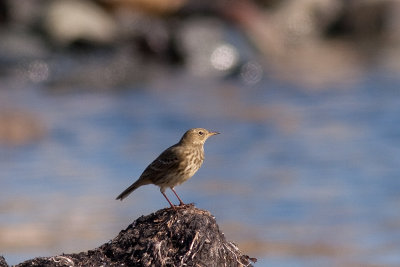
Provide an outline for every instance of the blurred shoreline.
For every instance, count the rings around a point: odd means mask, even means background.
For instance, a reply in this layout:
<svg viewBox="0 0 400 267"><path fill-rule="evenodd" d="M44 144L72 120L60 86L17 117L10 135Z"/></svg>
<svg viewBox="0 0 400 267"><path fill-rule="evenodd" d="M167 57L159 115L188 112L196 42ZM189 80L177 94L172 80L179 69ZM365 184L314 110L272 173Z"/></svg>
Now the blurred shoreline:
<svg viewBox="0 0 400 267"><path fill-rule="evenodd" d="M166 1L110 0L88 1L62 0L58 1L42 0L30 1L16 0L12 1L2 1L0 27L0 76L11 81L17 79L19 83L40 85L51 91L91 90L100 91L119 90L148 82L167 68L179 68L192 75L208 79L238 78L247 86L252 86L270 77L297 84L309 89L321 89L331 85L357 82L369 68L378 65L392 72L399 73L400 21L398 17L400 6L398 1L385 0L375 1L300 0L276 1L203 1L199 4L195 1L173 0ZM20 5L29 5L30 13L20 10Z"/></svg>

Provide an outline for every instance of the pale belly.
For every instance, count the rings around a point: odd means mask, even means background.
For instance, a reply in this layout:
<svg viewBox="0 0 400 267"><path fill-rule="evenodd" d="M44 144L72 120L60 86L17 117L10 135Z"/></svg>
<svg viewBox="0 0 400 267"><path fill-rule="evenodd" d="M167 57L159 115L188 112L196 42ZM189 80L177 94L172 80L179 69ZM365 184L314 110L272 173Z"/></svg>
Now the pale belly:
<svg viewBox="0 0 400 267"><path fill-rule="evenodd" d="M200 167L200 166L197 168L191 168L187 167L184 172L185 174L185 175L174 173L176 174L170 174L168 178L165 179L166 183L165 182L164 187L174 187L181 184L189 179L197 172Z"/></svg>

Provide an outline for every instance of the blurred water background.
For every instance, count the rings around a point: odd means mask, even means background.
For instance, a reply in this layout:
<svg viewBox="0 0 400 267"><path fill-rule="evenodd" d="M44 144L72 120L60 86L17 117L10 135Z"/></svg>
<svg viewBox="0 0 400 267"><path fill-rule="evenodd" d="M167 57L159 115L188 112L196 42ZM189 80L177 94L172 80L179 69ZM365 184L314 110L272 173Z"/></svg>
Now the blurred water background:
<svg viewBox="0 0 400 267"><path fill-rule="evenodd" d="M143 186L121 203L113 199L137 178L148 164L163 150L178 141L184 131L195 126L222 132L205 144L206 158L202 168L190 181L176 188L182 199L212 213L228 239L236 242L241 250L259 260L256 266L400 266L400 77L400 5L398 1L316 1L311 0L283 1L164 1L38 1L0 1L0 252L11 265L30 258L85 251L107 242L138 217L168 206L156 186Z"/></svg>

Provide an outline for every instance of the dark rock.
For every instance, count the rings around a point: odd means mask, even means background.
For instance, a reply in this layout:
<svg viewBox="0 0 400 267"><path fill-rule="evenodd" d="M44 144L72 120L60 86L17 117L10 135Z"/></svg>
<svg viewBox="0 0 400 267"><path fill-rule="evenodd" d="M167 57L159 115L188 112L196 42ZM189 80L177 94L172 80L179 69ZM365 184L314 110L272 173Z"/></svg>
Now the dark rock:
<svg viewBox="0 0 400 267"><path fill-rule="evenodd" d="M226 241L223 233L221 233L214 217L207 211L198 209L191 205L187 205L176 210L168 209L163 209L147 216L142 216L135 221L125 230L121 231L117 237L96 249L75 254L65 254L58 256L37 258L15 265L19 267L28 266L152 266L251 266L251 261L255 262L255 259L243 254L234 243Z"/></svg>
<svg viewBox="0 0 400 267"><path fill-rule="evenodd" d="M9 266L5 260L3 256L0 256L0 267L8 267Z"/></svg>

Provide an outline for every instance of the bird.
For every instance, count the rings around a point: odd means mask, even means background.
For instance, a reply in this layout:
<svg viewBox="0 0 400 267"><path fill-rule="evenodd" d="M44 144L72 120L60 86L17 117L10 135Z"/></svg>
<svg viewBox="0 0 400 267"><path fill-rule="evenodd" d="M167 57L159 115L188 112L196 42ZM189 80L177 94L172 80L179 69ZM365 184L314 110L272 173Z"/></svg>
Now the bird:
<svg viewBox="0 0 400 267"><path fill-rule="evenodd" d="M181 184L191 178L200 168L204 160L204 143L211 136L219 134L219 132L210 131L203 128L193 128L186 131L178 143L166 149L151 163L147 167L136 181L121 193L115 200L122 200L142 185L153 184L160 187L160 191L173 209L176 208L168 198L165 193L166 189L170 188L179 201L179 206L185 206L184 203L175 191L174 187Z"/></svg>

